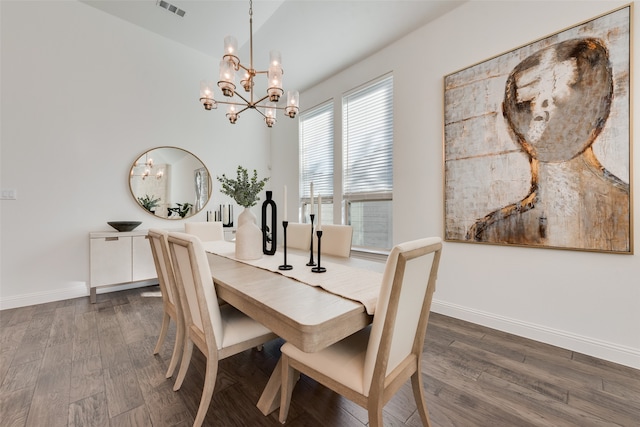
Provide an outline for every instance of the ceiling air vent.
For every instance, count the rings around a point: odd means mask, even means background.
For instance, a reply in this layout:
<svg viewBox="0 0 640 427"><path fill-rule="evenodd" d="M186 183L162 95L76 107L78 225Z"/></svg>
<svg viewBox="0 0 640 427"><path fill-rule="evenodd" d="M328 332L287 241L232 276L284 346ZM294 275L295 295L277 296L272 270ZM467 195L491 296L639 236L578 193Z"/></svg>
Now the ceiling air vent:
<svg viewBox="0 0 640 427"><path fill-rule="evenodd" d="M186 12L183 10L163 0L157 0L157 5L183 18Z"/></svg>

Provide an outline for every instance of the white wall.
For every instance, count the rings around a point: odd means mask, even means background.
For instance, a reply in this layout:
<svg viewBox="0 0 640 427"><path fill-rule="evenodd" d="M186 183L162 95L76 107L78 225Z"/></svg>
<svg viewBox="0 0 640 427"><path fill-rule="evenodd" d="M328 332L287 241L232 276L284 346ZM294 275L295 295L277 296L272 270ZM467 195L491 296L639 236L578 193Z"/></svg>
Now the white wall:
<svg viewBox="0 0 640 427"><path fill-rule="evenodd" d="M443 76L571 26L625 4L617 1L586 2L500 1L472 1L414 32L388 48L301 94L302 110L333 97L339 100L343 92L390 71L394 73L395 132L394 137L394 243L426 236L443 236ZM585 252L454 243L445 243L434 306L435 311L606 359L640 368L640 256L602 254ZM280 164L297 164L297 149L274 144L273 158L279 159ZM274 167L274 178L295 187L297 178L289 170L284 174ZM640 193L634 186L634 221L638 225L640 217ZM295 129L279 128L278 139L292 141ZM634 163L640 165L640 150L635 150Z"/></svg>
<svg viewBox="0 0 640 427"><path fill-rule="evenodd" d="M182 228L184 221L156 219L138 207L128 188L129 168L138 155L155 146L177 146L192 152L204 162L213 178L212 206L230 201L221 194L215 177L223 173L234 174L238 164L258 171L261 177L269 175L269 135L258 115L244 114L235 125L229 124L223 110L205 112L198 100L200 80L217 74L217 60L106 14L83 3L66 1L4 1L0 2L1 24L2 86L1 189L17 189L18 200L2 200L0 214L0 308L6 308L86 295L89 278L89 232L111 229L105 222L113 220L141 220L140 229L152 227ZM191 219L205 221L204 211Z"/></svg>

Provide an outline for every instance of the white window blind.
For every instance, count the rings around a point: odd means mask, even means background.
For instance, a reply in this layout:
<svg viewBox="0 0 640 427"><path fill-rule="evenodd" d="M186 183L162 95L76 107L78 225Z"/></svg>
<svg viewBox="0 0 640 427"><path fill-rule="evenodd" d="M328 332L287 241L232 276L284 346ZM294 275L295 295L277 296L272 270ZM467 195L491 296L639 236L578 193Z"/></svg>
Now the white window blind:
<svg viewBox="0 0 640 427"><path fill-rule="evenodd" d="M334 158L334 145L333 102L329 101L311 110L302 113L300 117L300 132L299 137L300 151L300 197L308 203L310 195L310 183L314 182L314 196L321 195L328 203L333 195Z"/></svg>
<svg viewBox="0 0 640 427"><path fill-rule="evenodd" d="M343 97L343 152L343 199L345 203L346 222L353 227L352 246L364 250L389 250L392 245L392 220L393 170L392 158L393 144L393 77L389 75L348 93Z"/></svg>
<svg viewBox="0 0 640 427"><path fill-rule="evenodd" d="M344 168L343 177L344 197L352 200L361 199L391 199L393 184L392 176L393 172L392 158L393 140L393 76L387 76L363 88L358 89L348 94L343 97L343 154Z"/></svg>

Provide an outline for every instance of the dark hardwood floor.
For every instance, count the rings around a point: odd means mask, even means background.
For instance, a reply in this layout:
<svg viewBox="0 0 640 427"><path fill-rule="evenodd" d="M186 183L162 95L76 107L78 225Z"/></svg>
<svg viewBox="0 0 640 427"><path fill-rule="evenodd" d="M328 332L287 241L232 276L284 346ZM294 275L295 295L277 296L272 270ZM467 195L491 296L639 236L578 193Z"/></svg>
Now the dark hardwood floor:
<svg viewBox="0 0 640 427"><path fill-rule="evenodd" d="M164 377L175 332L172 326L161 355L152 355L160 327L162 305L158 286L98 295L98 304L89 304L89 297L0 311L0 426L191 426L201 396L204 359L197 349L182 390L172 392L173 381ZM427 403L434 426L640 426L640 371L444 316L432 313L427 333L423 361ZM276 340L260 351L251 350L221 361L214 396L205 421L206 425L229 426L278 426L277 412L265 418L254 406L277 361L282 341ZM287 425L293 426L362 426L367 424L366 411L303 376L296 386ZM385 407L385 426L419 426L420 422L408 383Z"/></svg>

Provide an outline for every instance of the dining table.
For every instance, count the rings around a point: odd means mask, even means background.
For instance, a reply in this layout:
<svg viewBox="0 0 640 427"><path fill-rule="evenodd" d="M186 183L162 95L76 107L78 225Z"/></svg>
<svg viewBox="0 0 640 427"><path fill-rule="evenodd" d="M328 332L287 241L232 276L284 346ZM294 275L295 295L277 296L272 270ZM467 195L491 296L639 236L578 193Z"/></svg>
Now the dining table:
<svg viewBox="0 0 640 427"><path fill-rule="evenodd" d="M385 266L384 262L351 257L341 258L322 255L321 262L326 271L321 273L313 272L312 267L307 265L310 260L309 251L288 250L285 264L283 248L279 248L274 255L266 255L256 260L240 260L235 257L235 246L233 242L223 241L203 242L218 297L267 327L280 337L306 352L317 352L366 327L372 320ZM258 408L265 416L280 407L281 363L279 360L257 404ZM279 269L284 264L291 265L292 269Z"/></svg>

